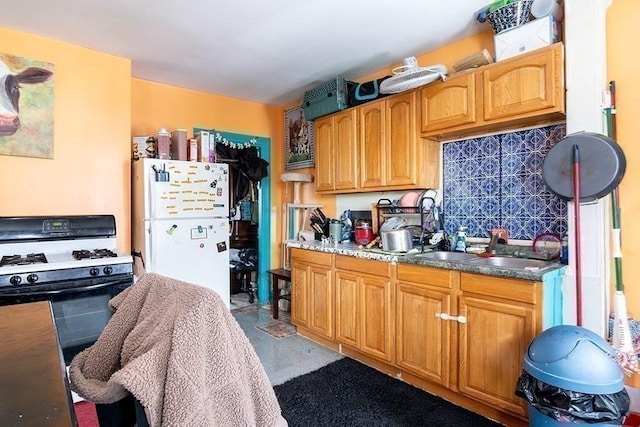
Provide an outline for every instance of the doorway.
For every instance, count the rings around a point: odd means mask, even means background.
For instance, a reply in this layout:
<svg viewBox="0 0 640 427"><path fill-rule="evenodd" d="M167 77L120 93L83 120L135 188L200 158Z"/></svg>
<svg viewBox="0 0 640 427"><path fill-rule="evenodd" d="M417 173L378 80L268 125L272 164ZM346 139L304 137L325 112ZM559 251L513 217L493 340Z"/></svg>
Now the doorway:
<svg viewBox="0 0 640 427"><path fill-rule="evenodd" d="M270 235L271 225L270 208L271 204L270 195L270 181L271 169L269 165L267 168L268 172L257 184L257 229L258 269L256 273L257 289L257 300L258 304L266 304L270 298L270 291L269 278L266 272L270 269L271 262L270 249L271 236ZM219 131L213 129L195 128L193 129L194 135L203 130L208 131L216 137L216 144L228 145L238 149L252 147L256 147L258 153L258 157L270 164L270 138L260 137L256 137L249 135Z"/></svg>

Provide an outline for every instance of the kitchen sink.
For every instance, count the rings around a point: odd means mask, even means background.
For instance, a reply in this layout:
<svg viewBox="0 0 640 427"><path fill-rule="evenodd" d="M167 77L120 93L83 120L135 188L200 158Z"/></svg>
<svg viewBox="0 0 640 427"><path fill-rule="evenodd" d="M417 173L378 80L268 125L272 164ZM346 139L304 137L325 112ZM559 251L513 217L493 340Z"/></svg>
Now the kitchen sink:
<svg viewBox="0 0 640 427"><path fill-rule="evenodd" d="M517 269L525 269L540 270L553 267L556 263L546 261L530 259L507 257L497 256L495 257L490 257L486 258L478 257L468 260L468 262L477 265L483 265L502 268Z"/></svg>
<svg viewBox="0 0 640 427"><path fill-rule="evenodd" d="M432 252L428 252L415 255L416 257L435 260L446 261L468 261L476 258L480 259L475 255L467 253L459 252L437 251Z"/></svg>

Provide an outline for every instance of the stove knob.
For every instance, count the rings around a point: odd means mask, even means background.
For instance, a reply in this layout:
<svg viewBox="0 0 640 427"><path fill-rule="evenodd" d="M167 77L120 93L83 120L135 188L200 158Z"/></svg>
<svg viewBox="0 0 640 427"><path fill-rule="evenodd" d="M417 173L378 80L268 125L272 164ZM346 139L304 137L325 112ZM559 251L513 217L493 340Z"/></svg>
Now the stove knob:
<svg viewBox="0 0 640 427"><path fill-rule="evenodd" d="M22 281L22 280L21 276L19 276L15 275L17 276L12 276L9 281L13 285L19 285Z"/></svg>
<svg viewBox="0 0 640 427"><path fill-rule="evenodd" d="M103 270L104 274L109 275L113 273L113 267L111 266L105 266Z"/></svg>
<svg viewBox="0 0 640 427"><path fill-rule="evenodd" d="M92 267L89 272L91 276L97 276L99 273L99 269L95 267Z"/></svg>
<svg viewBox="0 0 640 427"><path fill-rule="evenodd" d="M38 279L39 279L37 274L29 274L27 277L27 281L32 284L38 281Z"/></svg>

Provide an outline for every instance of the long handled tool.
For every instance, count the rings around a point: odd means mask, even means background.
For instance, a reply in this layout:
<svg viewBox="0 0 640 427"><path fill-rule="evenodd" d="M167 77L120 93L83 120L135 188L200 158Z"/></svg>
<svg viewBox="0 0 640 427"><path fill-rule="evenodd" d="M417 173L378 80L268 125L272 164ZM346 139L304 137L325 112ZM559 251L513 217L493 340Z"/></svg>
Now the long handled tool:
<svg viewBox="0 0 640 427"><path fill-rule="evenodd" d="M612 338L613 346L618 352L618 362L627 373L630 371L640 373L640 369L638 365L638 359L633 347L625 297L622 270L622 253L621 249L620 208L618 190L616 186L611 193L612 228L612 251L614 259L614 263L616 283L616 289L614 297L614 322ZM609 87L609 93L610 99L604 110L606 118L608 136L615 140L617 136L616 134L615 107L615 82L610 80Z"/></svg>

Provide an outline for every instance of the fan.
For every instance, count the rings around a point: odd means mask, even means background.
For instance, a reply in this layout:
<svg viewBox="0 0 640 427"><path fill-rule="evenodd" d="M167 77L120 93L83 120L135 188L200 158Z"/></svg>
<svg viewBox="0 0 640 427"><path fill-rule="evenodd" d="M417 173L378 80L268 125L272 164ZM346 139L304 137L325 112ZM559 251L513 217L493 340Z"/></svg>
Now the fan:
<svg viewBox="0 0 640 427"><path fill-rule="evenodd" d="M395 68L393 76L384 80L380 85L380 93L385 94L391 94L403 92L432 82L440 78L444 81L448 70L443 64L437 64L427 67L418 67L414 68L402 67Z"/></svg>

